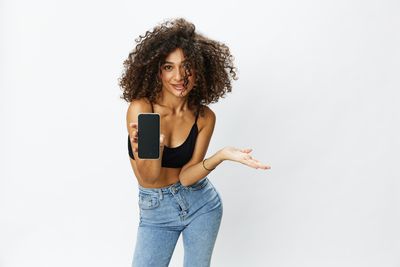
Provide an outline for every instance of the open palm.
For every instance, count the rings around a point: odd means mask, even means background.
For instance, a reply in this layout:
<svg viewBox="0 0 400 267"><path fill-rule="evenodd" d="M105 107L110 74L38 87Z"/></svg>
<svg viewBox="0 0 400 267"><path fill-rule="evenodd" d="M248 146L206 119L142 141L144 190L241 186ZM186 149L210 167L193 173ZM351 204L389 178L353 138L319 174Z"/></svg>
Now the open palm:
<svg viewBox="0 0 400 267"><path fill-rule="evenodd" d="M228 160L236 161L256 169L270 169L271 167L267 165L263 164L258 160L254 158L249 153L253 150L249 148L243 149L241 149L233 147L224 147L221 152L224 158Z"/></svg>

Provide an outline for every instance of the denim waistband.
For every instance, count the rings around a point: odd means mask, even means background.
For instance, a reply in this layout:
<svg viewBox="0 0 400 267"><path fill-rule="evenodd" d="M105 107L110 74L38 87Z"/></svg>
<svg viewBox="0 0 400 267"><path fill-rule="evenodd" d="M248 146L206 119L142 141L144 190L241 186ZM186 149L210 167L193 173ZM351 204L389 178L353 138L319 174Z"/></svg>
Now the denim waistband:
<svg viewBox="0 0 400 267"><path fill-rule="evenodd" d="M139 191L144 193L153 194L159 194L161 193L166 194L174 192L174 193L183 188L189 188L195 186L200 183L204 180L207 179L207 176L204 177L195 183L187 187L182 185L179 181L175 183L164 187L158 188L148 188L144 187L139 184L138 185Z"/></svg>

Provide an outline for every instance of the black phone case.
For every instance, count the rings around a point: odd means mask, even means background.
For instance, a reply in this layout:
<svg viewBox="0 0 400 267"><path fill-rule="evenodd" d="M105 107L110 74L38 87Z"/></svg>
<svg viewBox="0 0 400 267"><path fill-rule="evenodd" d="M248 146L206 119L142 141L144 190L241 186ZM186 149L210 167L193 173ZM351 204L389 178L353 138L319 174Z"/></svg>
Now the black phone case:
<svg viewBox="0 0 400 267"><path fill-rule="evenodd" d="M160 147L160 115L156 113L140 113L138 116L138 155L140 159L159 159Z"/></svg>

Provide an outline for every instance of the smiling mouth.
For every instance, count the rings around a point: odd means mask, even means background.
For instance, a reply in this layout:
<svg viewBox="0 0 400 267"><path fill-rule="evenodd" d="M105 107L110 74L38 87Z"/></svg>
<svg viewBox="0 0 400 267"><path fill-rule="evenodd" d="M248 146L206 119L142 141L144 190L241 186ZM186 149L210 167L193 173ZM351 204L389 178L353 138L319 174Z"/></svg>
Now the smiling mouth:
<svg viewBox="0 0 400 267"><path fill-rule="evenodd" d="M172 85L176 90L180 91L185 90L185 87L182 85L173 85L175 84Z"/></svg>

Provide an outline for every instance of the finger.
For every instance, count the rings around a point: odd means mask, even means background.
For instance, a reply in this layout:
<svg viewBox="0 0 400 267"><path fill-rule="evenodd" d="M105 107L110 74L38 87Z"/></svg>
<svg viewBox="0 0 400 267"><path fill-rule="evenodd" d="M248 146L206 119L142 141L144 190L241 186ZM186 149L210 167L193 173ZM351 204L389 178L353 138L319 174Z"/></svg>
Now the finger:
<svg viewBox="0 0 400 267"><path fill-rule="evenodd" d="M258 167L259 168L266 170L271 168L270 167L266 165L262 164L259 164Z"/></svg>
<svg viewBox="0 0 400 267"><path fill-rule="evenodd" d="M259 161L255 159L251 159L252 162L254 162L254 165L258 167L256 167L257 169L260 168L266 170L266 169L270 169L271 167L267 165L262 163Z"/></svg>
<svg viewBox="0 0 400 267"><path fill-rule="evenodd" d="M131 134L132 138L137 138L137 131L136 130L132 130L130 136Z"/></svg>
<svg viewBox="0 0 400 267"><path fill-rule="evenodd" d="M256 163L259 168L265 169L269 169L272 168L268 165L262 163L258 160L253 158L250 160L252 160Z"/></svg>
<svg viewBox="0 0 400 267"><path fill-rule="evenodd" d="M138 127L137 128L138 124L137 122L130 122L129 125L131 127L137 129Z"/></svg>
<svg viewBox="0 0 400 267"><path fill-rule="evenodd" d="M250 148L247 148L239 150L244 153L249 153L253 150Z"/></svg>
<svg viewBox="0 0 400 267"><path fill-rule="evenodd" d="M137 131L133 130L129 136L130 136L130 140L131 142L135 142L137 143L138 138Z"/></svg>
<svg viewBox="0 0 400 267"><path fill-rule="evenodd" d="M250 159L245 159L245 160L240 163L242 163L248 166L256 169L258 168L258 164L252 160Z"/></svg>
<svg viewBox="0 0 400 267"><path fill-rule="evenodd" d="M259 165L257 163L253 162L249 162L248 166L249 166L253 168L258 169L259 167Z"/></svg>
<svg viewBox="0 0 400 267"><path fill-rule="evenodd" d="M258 167L262 169L270 169L272 168L268 165L260 163L262 162L257 162Z"/></svg>

